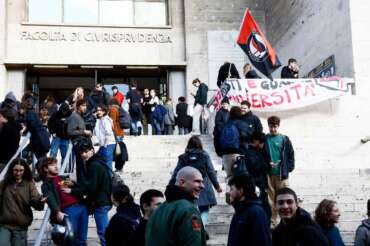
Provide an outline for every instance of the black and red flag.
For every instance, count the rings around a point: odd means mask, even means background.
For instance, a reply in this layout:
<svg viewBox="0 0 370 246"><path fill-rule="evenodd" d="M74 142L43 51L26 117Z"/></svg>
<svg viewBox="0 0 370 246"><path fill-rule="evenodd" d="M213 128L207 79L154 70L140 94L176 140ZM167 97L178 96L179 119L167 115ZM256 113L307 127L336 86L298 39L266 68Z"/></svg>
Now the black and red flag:
<svg viewBox="0 0 370 246"><path fill-rule="evenodd" d="M270 44L263 33L251 14L250 10L246 9L239 35L237 42L244 52L246 53L254 67L255 67L262 73L271 79L272 79L271 74L276 69L281 66L280 62L275 51Z"/></svg>

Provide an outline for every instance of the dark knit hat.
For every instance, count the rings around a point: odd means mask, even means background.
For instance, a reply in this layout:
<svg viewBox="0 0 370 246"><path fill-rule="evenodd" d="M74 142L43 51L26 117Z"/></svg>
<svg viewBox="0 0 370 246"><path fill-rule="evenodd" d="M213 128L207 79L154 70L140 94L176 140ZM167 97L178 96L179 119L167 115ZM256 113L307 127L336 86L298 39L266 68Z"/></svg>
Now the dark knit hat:
<svg viewBox="0 0 370 246"><path fill-rule="evenodd" d="M230 104L228 97L224 97L221 102L221 104L225 103Z"/></svg>

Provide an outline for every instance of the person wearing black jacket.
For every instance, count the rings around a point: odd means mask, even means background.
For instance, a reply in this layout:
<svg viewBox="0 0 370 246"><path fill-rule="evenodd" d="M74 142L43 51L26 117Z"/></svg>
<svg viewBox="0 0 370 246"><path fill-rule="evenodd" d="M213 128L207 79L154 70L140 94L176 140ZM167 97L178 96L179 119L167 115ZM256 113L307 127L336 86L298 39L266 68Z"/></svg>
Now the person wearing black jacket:
<svg viewBox="0 0 370 246"><path fill-rule="evenodd" d="M97 83L87 99L88 100L91 107L91 108L88 109L95 108L97 105L102 104L106 106L107 106L110 98L110 96L105 90L105 89L101 83Z"/></svg>
<svg viewBox="0 0 370 246"><path fill-rule="evenodd" d="M280 124L280 118L276 116L272 116L267 119L270 134L267 134L266 143L271 159L270 163L271 167L268 177L268 195L270 204L272 208L272 213L271 222L274 227L277 221L277 214L274 208L274 202L275 192L280 189L289 186L288 178L290 172L294 171L295 163L294 150L291 142L288 136L282 134L278 132Z"/></svg>
<svg viewBox="0 0 370 246"><path fill-rule="evenodd" d="M116 214L112 217L107 228L105 232L106 246L126 246L137 245L135 241L135 233L138 228L140 219L141 219L140 208L134 201L134 199L130 193L129 187L123 184L121 184L113 188L112 196L114 205L117 205L117 210Z"/></svg>
<svg viewBox="0 0 370 246"><path fill-rule="evenodd" d="M78 140L76 144L76 148L80 154L85 163L86 175L83 180L78 180L77 184L69 188L62 188L62 191L77 197L86 196L86 202L90 213L94 214L94 216L98 235L102 246L106 245L104 234L107 226L108 226L108 213L111 208L111 199L110 199L112 188L112 182L109 169L100 155L94 153L94 149L90 139L83 137Z"/></svg>
<svg viewBox="0 0 370 246"><path fill-rule="evenodd" d="M221 132L223 128L227 122L229 118L229 100L226 96L221 102L221 107L216 114L215 121L215 125L213 133L214 139L214 147L216 152L219 157L222 157L222 152L220 148L219 139Z"/></svg>
<svg viewBox="0 0 370 246"><path fill-rule="evenodd" d="M226 79L231 78L240 79L239 73L238 72L236 66L232 63L225 61L225 62L219 69L217 80L217 86L220 87L221 85Z"/></svg>
<svg viewBox="0 0 370 246"><path fill-rule="evenodd" d="M252 67L249 63L248 63L244 65L243 70L244 77L247 79L261 79L261 78Z"/></svg>
<svg viewBox="0 0 370 246"><path fill-rule="evenodd" d="M259 201L255 192L255 184L253 178L247 174L241 174L243 175L236 176L229 181L229 184L231 188L230 193L230 202L235 210L230 226L227 246L242 246L246 245L257 246L270 246L271 244L270 230L267 218L260 201Z"/></svg>
<svg viewBox="0 0 370 246"><path fill-rule="evenodd" d="M179 97L178 99L178 103L176 106L176 115L177 115L176 119L176 123L178 127L179 131L179 135L183 135L188 134L190 130L192 127L192 117L188 115L188 105L186 102L186 101L185 97Z"/></svg>
<svg viewBox="0 0 370 246"><path fill-rule="evenodd" d="M263 128L260 120L259 117L254 114L253 113L250 109L251 105L250 102L245 100L241 102L241 114L242 114L241 118L243 123L245 123L244 126L244 131L246 131L248 135L248 137L247 142L250 143L251 141L251 136L256 132L263 132Z"/></svg>
<svg viewBox="0 0 370 246"><path fill-rule="evenodd" d="M296 59L292 58L291 57L288 61L288 65L283 67L281 71L281 78L284 79L295 79L299 78L299 67Z"/></svg>
<svg viewBox="0 0 370 246"><path fill-rule="evenodd" d="M245 155L247 165L247 169L250 175L254 178L256 185L260 191L259 198L262 204L262 206L267 216L268 222L270 224L271 214L271 208L269 204L267 192L268 184L267 176L271 168L270 164L271 160L268 149L265 143L266 141L266 137L264 133L260 132L255 132L251 138L251 142L250 146L246 152Z"/></svg>
<svg viewBox="0 0 370 246"><path fill-rule="evenodd" d="M194 103L193 118L193 133L199 135L201 134L200 127L200 119L203 109L204 111L204 117L207 118L208 116L208 110L206 109L207 101L208 86L197 78L193 80L192 84L196 87L198 88L196 94L192 93L190 94L195 97L193 98L195 99Z"/></svg>
<svg viewBox="0 0 370 246"><path fill-rule="evenodd" d="M49 119L48 124L49 133L53 136L51 146L50 152L50 156L55 157L57 156L58 150L60 150L63 164L68 148L69 142L70 137L68 136L67 127L68 129L67 119L72 113L72 111L67 103L62 103L59 108Z"/></svg>
<svg viewBox="0 0 370 246"><path fill-rule="evenodd" d="M162 192L158 190L153 189L149 189L144 192L140 197L140 208L142 212L143 216L140 220L138 227L135 232L135 237L134 235L135 241L135 246L145 246L145 239L146 227L149 219L154 212L164 201L164 196Z"/></svg>
<svg viewBox="0 0 370 246"><path fill-rule="evenodd" d="M0 170L2 170L2 165L5 166L16 152L19 146L21 126L15 121L15 114L13 110L8 108L0 109Z"/></svg>
<svg viewBox="0 0 370 246"><path fill-rule="evenodd" d="M276 192L275 203L281 220L278 226L272 231L272 246L294 246L298 245L303 246L329 246L329 243L319 225L315 222L313 220L308 212L298 206L297 194L289 188L282 188Z"/></svg>

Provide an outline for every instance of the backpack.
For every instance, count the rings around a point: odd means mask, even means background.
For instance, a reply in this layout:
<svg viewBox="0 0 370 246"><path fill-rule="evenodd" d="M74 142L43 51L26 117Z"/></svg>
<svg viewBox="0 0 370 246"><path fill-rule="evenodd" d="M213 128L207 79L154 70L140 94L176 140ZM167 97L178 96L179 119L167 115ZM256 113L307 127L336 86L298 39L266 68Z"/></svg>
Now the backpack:
<svg viewBox="0 0 370 246"><path fill-rule="evenodd" d="M207 176L207 158L203 153L199 153L187 152L186 153L180 156L179 159L181 162L182 167L189 166L196 168L201 173L203 178L206 178Z"/></svg>
<svg viewBox="0 0 370 246"><path fill-rule="evenodd" d="M131 125L131 119L129 113L126 111L121 107L119 107L119 124L120 128L125 129L130 129Z"/></svg>
<svg viewBox="0 0 370 246"><path fill-rule="evenodd" d="M70 138L67 131L68 127L68 122L66 118L59 118L57 117L55 121L55 133L58 138L64 139L68 139Z"/></svg>
<svg viewBox="0 0 370 246"><path fill-rule="evenodd" d="M231 123L227 123L223 128L220 135L219 142L220 149L223 151L232 151L239 152L240 146L240 136L239 131L235 124Z"/></svg>
<svg viewBox="0 0 370 246"><path fill-rule="evenodd" d="M237 176L243 174L247 174L249 173L247 169L247 159L243 156L238 156L232 165L231 170L233 176Z"/></svg>

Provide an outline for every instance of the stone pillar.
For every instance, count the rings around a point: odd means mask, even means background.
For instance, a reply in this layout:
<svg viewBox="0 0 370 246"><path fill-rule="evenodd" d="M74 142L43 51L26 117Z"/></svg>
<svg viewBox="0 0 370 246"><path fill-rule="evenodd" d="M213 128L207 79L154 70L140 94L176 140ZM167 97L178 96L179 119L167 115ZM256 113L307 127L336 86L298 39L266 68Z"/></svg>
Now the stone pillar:
<svg viewBox="0 0 370 246"><path fill-rule="evenodd" d="M169 95L172 99L174 103L174 105L176 105L178 97L183 96L187 97L186 92L185 72L186 71L169 71Z"/></svg>
<svg viewBox="0 0 370 246"><path fill-rule="evenodd" d="M19 101L24 93L25 89L26 74L25 70L9 70L7 74L7 80L5 93L12 91L15 95Z"/></svg>
<svg viewBox="0 0 370 246"><path fill-rule="evenodd" d="M5 91L6 79L6 69L4 65L5 57L5 45L6 25L6 5L5 0L0 0L0 102L1 100L2 102Z"/></svg>

